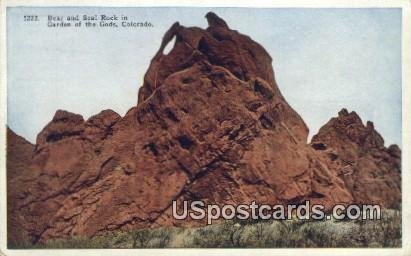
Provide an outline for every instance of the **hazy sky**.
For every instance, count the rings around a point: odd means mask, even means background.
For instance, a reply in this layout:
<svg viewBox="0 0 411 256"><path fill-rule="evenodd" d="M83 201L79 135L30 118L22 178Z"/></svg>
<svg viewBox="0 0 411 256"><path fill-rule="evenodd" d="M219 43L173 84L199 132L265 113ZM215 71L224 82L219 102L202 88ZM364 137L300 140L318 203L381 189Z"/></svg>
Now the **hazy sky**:
<svg viewBox="0 0 411 256"><path fill-rule="evenodd" d="M8 78L8 125L17 133L34 142L37 134L52 118L57 109L63 109L83 115L85 119L105 109L111 108L122 115L137 102L137 92L149 63L159 46L164 33L175 20L186 26L208 27L204 15L211 10L225 19L231 28L248 35L263 46L271 54L278 84L285 97L306 122L312 135L343 107L357 112L365 122L371 119L388 144L401 144L401 9L288 9L200 8L8 8L7 14ZM152 22L154 28L47 28L47 15L107 14L128 15L130 20ZM40 22L23 22L23 16L29 14L39 15Z"/></svg>

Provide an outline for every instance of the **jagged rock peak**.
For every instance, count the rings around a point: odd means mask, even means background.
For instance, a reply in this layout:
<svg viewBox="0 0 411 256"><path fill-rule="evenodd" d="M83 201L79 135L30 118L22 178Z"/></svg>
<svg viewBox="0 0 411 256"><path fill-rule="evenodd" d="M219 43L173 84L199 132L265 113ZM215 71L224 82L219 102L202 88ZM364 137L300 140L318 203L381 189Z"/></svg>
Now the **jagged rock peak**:
<svg viewBox="0 0 411 256"><path fill-rule="evenodd" d="M204 66L211 70L217 69L223 69L236 79L242 82L248 83L256 89L257 93L264 94L267 99L277 105L277 110L283 111L285 119L283 122L288 129L293 129L298 140L306 141L308 134L308 128L304 122L295 110L291 108L282 95L275 80L271 57L263 46L252 40L249 36L241 34L237 31L229 29L226 22L213 13L208 13L206 17L210 25L206 30L196 27L185 27L176 22L171 27L165 34L159 50L156 55L151 61L150 65L144 77L144 84L140 88L138 94L138 101L137 105L144 104L146 100L151 98L156 91L165 84L166 80L171 78L174 74L185 71L195 66ZM163 54L164 47L171 41L175 35L177 38L173 48L168 54ZM188 75L187 81L201 81L200 77ZM218 78L214 73L212 80L216 81ZM188 88L194 92L194 87ZM235 90L242 90L239 86ZM217 94L212 97L219 97Z"/></svg>
<svg viewBox="0 0 411 256"><path fill-rule="evenodd" d="M247 81L259 77L269 83L279 97L282 97L275 81L271 57L263 47L249 37L241 34L229 28L225 21L220 18L215 14L210 12L206 16L210 26L205 30L197 27L185 27L176 22L167 30L163 37L162 42L157 53L151 61L151 65L145 75L143 86L139 88L138 103L142 102L150 96L156 88L160 87L169 75L188 68L199 62L207 62L213 65L220 66L227 69L237 78L243 81ZM171 51L167 54L163 54L163 50L171 42L174 37L178 38Z"/></svg>
<svg viewBox="0 0 411 256"><path fill-rule="evenodd" d="M350 123L348 122L357 123L363 125L362 121L359 115L354 111L349 112L345 107L338 112L338 116L337 119L342 121L343 119L345 123Z"/></svg>
<svg viewBox="0 0 411 256"><path fill-rule="evenodd" d="M221 18L218 16L213 12L208 12L205 17L206 17L209 26L213 26L222 27L228 28L228 26L226 22Z"/></svg>
<svg viewBox="0 0 411 256"><path fill-rule="evenodd" d="M312 139L311 146L323 157L323 161L333 168L339 176L344 182L346 187L350 190L355 202L360 204L377 203L384 207L397 207L401 199L401 151L397 145L391 145L388 149L384 147L384 141L382 137L374 128L374 124L369 121L364 125L358 115L354 112L349 112L345 109L342 109L337 117L332 118L328 123L324 125Z"/></svg>
<svg viewBox="0 0 411 256"><path fill-rule="evenodd" d="M77 114L64 110L57 110L54 115L52 122L65 122L69 121L78 122L83 122L84 120L83 116L79 114Z"/></svg>
<svg viewBox="0 0 411 256"><path fill-rule="evenodd" d="M366 126L368 129L373 130L374 130L374 123L370 121L367 121Z"/></svg>
<svg viewBox="0 0 411 256"><path fill-rule="evenodd" d="M398 145L394 144L393 144L389 146L388 149L389 154L394 157L400 159L401 157L401 150Z"/></svg>
<svg viewBox="0 0 411 256"><path fill-rule="evenodd" d="M96 125L94 126L104 127L112 125L112 124L117 122L121 117L119 114L114 111L110 109L106 109L97 114L92 116L86 121L86 125Z"/></svg>
<svg viewBox="0 0 411 256"><path fill-rule="evenodd" d="M99 113L89 118L85 123L85 128L84 132L83 137L89 140L89 141L96 142L100 140L105 139L107 136L112 134L112 129L115 124L120 120L121 120L121 116L117 113L111 109L107 109L102 111Z"/></svg>
<svg viewBox="0 0 411 256"><path fill-rule="evenodd" d="M364 125L359 115L355 111L349 112L344 108L338 112L338 116L333 118L328 122L319 130L318 134L314 135L311 144L321 141L327 144L334 144L328 141L330 140L334 140L337 138L344 140L349 140L353 142L359 146L365 149L374 148L384 148L384 141L382 137L374 128L373 122L369 121Z"/></svg>
<svg viewBox="0 0 411 256"><path fill-rule="evenodd" d="M65 110L57 110L51 122L48 123L38 135L36 143L39 150L45 143L53 143L68 138L77 138L82 137L94 142L103 138L109 134L112 126L121 119L120 115L111 109L107 109L91 117L86 122L82 115L73 113Z"/></svg>
<svg viewBox="0 0 411 256"><path fill-rule="evenodd" d="M349 113L347 109L345 108L342 109L338 112L338 116L347 116Z"/></svg>
<svg viewBox="0 0 411 256"><path fill-rule="evenodd" d="M65 110L57 110L53 118L43 129L38 135L36 141L37 149L40 149L43 144L49 143L58 141L64 138L80 134L84 129L83 125L84 123L84 118L79 114L72 113Z"/></svg>

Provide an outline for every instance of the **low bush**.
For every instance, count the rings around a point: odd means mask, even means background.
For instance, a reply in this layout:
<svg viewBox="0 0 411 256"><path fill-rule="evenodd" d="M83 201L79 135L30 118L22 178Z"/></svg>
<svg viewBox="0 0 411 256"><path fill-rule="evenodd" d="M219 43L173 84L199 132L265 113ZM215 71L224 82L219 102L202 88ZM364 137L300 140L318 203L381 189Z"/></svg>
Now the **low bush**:
<svg viewBox="0 0 411 256"><path fill-rule="evenodd" d="M168 228L142 229L116 232L91 238L75 237L65 240L50 240L43 244L30 245L26 244L14 247L18 248L324 248L363 247L401 247L401 212L394 210L384 210L382 214L383 218L379 220L350 220L338 221L333 219L321 221L308 220L266 221L227 221L214 225L196 228Z"/></svg>

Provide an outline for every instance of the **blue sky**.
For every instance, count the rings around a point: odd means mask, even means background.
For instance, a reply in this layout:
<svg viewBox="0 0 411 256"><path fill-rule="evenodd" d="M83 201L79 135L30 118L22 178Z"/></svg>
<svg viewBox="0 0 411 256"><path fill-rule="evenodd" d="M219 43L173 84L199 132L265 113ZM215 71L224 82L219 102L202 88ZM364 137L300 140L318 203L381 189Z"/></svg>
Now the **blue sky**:
<svg viewBox="0 0 411 256"><path fill-rule="evenodd" d="M208 27L204 16L210 9L226 20L230 27L248 35L263 46L273 56L273 66L280 89L289 103L302 117L309 127L311 136L343 107L357 112L365 122L371 119L388 144L401 144L401 9L299 9L295 8L263 9L223 8L66 8L32 8L14 7L7 10L8 84L8 125L17 133L34 142L37 134L52 118L57 109L63 109L83 115L85 119L109 107L122 115L137 102L137 91L142 84L143 76L148 67L150 60L157 50L164 32L176 21L185 26ZM73 15L78 14L107 14L128 15L130 20L153 22L154 28L79 28L47 28L46 23L47 15ZM23 15L36 14L41 18L39 22L28 23L23 21Z"/></svg>

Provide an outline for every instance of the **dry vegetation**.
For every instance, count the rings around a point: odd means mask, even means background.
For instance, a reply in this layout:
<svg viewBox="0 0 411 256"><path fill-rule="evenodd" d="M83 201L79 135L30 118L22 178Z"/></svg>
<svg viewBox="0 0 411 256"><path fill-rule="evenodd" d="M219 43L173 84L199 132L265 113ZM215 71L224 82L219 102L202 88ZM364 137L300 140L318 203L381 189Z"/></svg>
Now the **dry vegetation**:
<svg viewBox="0 0 411 256"><path fill-rule="evenodd" d="M322 247L401 247L401 215L399 211L393 210L384 210L382 220L340 221L335 220L319 221L304 221L300 220L244 222L229 221L219 224L198 228L173 228L143 229L124 232L118 232L96 237L90 239L78 237L74 237L68 240L57 240L49 241L45 244L29 245L20 245L19 248L168 248L250 248L261 247L265 248Z"/></svg>

